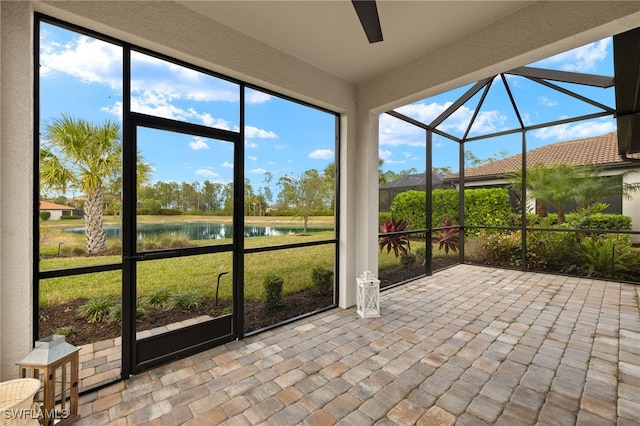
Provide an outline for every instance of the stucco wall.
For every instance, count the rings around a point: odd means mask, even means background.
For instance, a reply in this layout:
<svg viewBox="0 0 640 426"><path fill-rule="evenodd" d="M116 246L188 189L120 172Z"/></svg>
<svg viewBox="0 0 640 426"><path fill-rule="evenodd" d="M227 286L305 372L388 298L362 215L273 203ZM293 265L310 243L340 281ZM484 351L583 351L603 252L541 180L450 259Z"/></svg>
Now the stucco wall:
<svg viewBox="0 0 640 426"><path fill-rule="evenodd" d="M16 362L31 351L32 319L32 226L29 212L33 211L32 193L33 169L32 129L33 91L31 75L32 65L32 26L33 18L30 4L25 2L0 2L0 58L1 68L0 107L0 378L4 380L17 376Z"/></svg>

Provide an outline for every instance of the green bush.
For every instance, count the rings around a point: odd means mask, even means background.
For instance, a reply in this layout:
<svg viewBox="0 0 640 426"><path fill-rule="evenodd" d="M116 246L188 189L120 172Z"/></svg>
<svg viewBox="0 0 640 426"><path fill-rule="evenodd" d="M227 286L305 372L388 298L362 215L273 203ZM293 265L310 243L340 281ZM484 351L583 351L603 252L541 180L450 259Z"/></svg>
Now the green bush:
<svg viewBox="0 0 640 426"><path fill-rule="evenodd" d="M146 298L148 304L154 307L161 308L166 307L171 296L169 289L165 287L153 288L147 295Z"/></svg>
<svg viewBox="0 0 640 426"><path fill-rule="evenodd" d="M333 271L323 267L319 267L312 270L312 281L317 291L321 294L330 294L333 290L334 283L333 276Z"/></svg>
<svg viewBox="0 0 640 426"><path fill-rule="evenodd" d="M470 226L494 226L498 227L510 225L511 207L508 190L504 188L478 188L465 191L465 225ZM466 235L477 235L480 230L472 229L468 229L464 231ZM497 232L495 231L487 230L487 232Z"/></svg>
<svg viewBox="0 0 640 426"><path fill-rule="evenodd" d="M400 255L400 262L404 268L410 268L416 263L417 257L414 253L408 251L405 255L404 253Z"/></svg>
<svg viewBox="0 0 640 426"><path fill-rule="evenodd" d="M122 319L122 304L116 304L110 309L109 313L106 318L108 322L113 323L121 323ZM136 318L143 318L148 316L148 312L142 304L137 303L136 308Z"/></svg>
<svg viewBox="0 0 640 426"><path fill-rule="evenodd" d="M186 310L200 307L202 303L202 296L197 291L187 290L175 294L171 297L168 303L168 309L181 309Z"/></svg>
<svg viewBox="0 0 640 426"><path fill-rule="evenodd" d="M51 213L47 211L40 211L39 214L40 219L44 221L50 219L51 215Z"/></svg>
<svg viewBox="0 0 640 426"><path fill-rule="evenodd" d="M265 305L269 308L275 308L281 305L284 281L283 278L273 274L270 274L265 277L264 284L264 293L263 293Z"/></svg>
<svg viewBox="0 0 640 426"><path fill-rule="evenodd" d="M100 322L106 319L111 311L115 306L115 302L111 296L99 295L90 299L79 308L79 315L89 323Z"/></svg>
<svg viewBox="0 0 640 426"><path fill-rule="evenodd" d="M527 234L527 267L531 269L546 269L551 266L560 266L567 263L570 259L574 244L575 238L575 233L545 231L529 231Z"/></svg>
<svg viewBox="0 0 640 426"><path fill-rule="evenodd" d="M57 329L56 328L55 334L60 335L64 335L62 336L68 337L75 333L75 328L72 326L64 326Z"/></svg>
<svg viewBox="0 0 640 426"><path fill-rule="evenodd" d="M76 215L64 215L60 217L60 220L75 220L80 219L80 217Z"/></svg>
<svg viewBox="0 0 640 426"><path fill-rule="evenodd" d="M394 199L391 208L391 217L396 218L408 218L409 222L409 227L414 230L426 229L426 193L422 191L409 190L399 194ZM384 221L381 225L388 222Z"/></svg>
<svg viewBox="0 0 640 426"><path fill-rule="evenodd" d="M465 190L465 226L510 226L512 209L510 203L508 190L504 188L479 188ZM426 192L413 190L401 193L394 198L391 208L392 217L408 217L411 229L418 230L426 228ZM432 224L436 227L448 220L454 224L458 224L459 191L452 189L437 189L432 191ZM466 230L467 235L477 235L478 230Z"/></svg>

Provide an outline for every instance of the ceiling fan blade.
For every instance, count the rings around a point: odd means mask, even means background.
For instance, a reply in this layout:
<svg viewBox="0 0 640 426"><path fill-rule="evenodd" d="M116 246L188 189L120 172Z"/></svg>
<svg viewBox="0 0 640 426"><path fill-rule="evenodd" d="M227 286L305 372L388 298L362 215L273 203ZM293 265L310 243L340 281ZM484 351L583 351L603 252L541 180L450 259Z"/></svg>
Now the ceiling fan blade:
<svg viewBox="0 0 640 426"><path fill-rule="evenodd" d="M382 32L377 7L375 0L352 0L352 3L355 9L369 42L372 43L383 41Z"/></svg>

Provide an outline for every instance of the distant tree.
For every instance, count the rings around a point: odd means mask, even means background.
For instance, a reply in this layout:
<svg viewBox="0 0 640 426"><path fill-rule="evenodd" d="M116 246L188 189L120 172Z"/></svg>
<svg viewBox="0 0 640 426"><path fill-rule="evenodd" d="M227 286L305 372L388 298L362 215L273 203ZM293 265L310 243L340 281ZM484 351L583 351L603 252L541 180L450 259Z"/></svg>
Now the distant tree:
<svg viewBox="0 0 640 426"><path fill-rule="evenodd" d="M309 217L315 212L326 210L327 207L326 202L329 195L327 189L326 181L322 177L316 169L310 169L297 176L284 176L279 179L278 184L281 189L279 193L279 200L303 219L303 232L307 233L308 221Z"/></svg>

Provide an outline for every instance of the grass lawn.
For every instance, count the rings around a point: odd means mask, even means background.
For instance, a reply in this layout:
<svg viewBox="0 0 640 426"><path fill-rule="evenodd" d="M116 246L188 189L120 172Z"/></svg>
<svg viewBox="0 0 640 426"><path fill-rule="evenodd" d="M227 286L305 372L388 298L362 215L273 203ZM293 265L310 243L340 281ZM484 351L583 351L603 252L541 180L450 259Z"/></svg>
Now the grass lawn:
<svg viewBox="0 0 640 426"><path fill-rule="evenodd" d="M218 274L232 269L232 256L229 252L140 262L137 271L137 296L144 296L154 289L166 287L173 293L193 290L208 298L214 298ZM311 275L313 269L321 266L332 270L334 262L334 244L250 254L245 256L245 299L255 299L261 297L264 279L269 272L284 277L284 294L297 291L312 286ZM121 291L121 270L40 280L40 304L45 306L79 298L88 298L100 295L110 295L119 298ZM70 254L74 247L81 249L84 245L84 235L65 232L65 229L84 226L81 220L43 222L49 237L40 252L54 257L44 257L40 262L41 271L121 262L121 255L88 257L82 256L57 257L60 242ZM333 238L333 231L303 235L287 235L267 237L245 238L245 248L297 243ZM139 223L163 222L175 223L177 217L183 222L205 221L219 223L230 218L191 216L165 217L144 216L138 218ZM250 218L245 223L276 225L299 225L300 221L289 218L269 217ZM231 273L221 277L219 299L231 298ZM309 226L331 226L334 218L312 218ZM229 240L190 241L195 244L229 244L233 241ZM118 224L113 218L109 218L106 226Z"/></svg>

